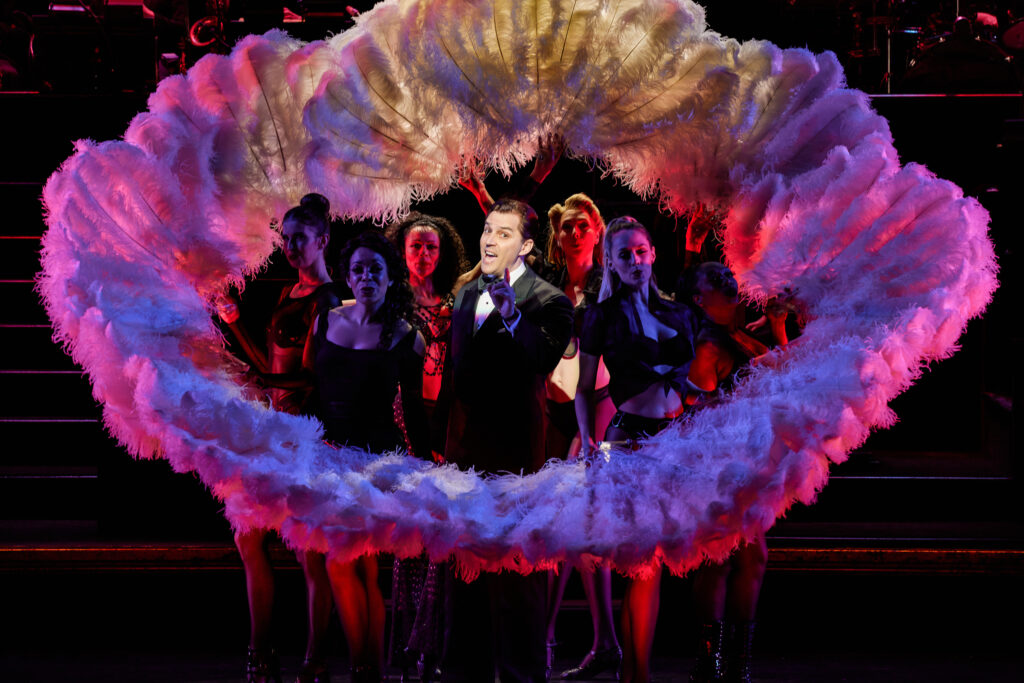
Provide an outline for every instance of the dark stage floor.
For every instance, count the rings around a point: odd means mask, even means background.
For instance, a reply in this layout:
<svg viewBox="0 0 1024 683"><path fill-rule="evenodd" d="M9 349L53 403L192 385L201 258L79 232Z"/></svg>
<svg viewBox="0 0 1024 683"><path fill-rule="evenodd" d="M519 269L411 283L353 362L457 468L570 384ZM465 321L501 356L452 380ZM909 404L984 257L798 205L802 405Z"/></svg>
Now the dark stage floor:
<svg viewBox="0 0 1024 683"><path fill-rule="evenodd" d="M1024 675L1024 665L1020 656L944 654L911 655L844 652L834 654L790 655L766 655L757 661L756 680L766 682L813 682L916 683L925 681L946 683L1020 681ZM142 683L232 683L245 680L242 674L243 658L237 653L173 654L94 652L74 654L38 653L0 657L2 680L12 683L33 682L42 683L131 681ZM689 659L662 656L655 659L654 669L656 683L685 683L690 664ZM283 658L284 680L288 681L300 661L294 658ZM331 661L332 671L344 671L343 659L336 658ZM560 658L558 668L568 668L577 662ZM594 681L613 681L612 674L603 674ZM398 671L390 671L389 681L400 681ZM347 677L335 674L333 681L346 682Z"/></svg>

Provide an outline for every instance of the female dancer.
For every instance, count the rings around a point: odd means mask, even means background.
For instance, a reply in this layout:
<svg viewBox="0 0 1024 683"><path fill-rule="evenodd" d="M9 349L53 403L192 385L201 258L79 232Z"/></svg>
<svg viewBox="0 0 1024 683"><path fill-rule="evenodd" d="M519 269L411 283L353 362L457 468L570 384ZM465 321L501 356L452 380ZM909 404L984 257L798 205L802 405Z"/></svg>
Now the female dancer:
<svg viewBox="0 0 1024 683"><path fill-rule="evenodd" d="M551 230L546 256L559 274L558 284L576 306L577 320L580 321L587 306L596 304L602 271L594 265L602 262L602 248L605 225L597 206L586 194L575 194L566 199L565 204L555 204L548 212ZM621 660L621 650L616 636L611 598L611 568L604 567L592 572L580 572L591 613L594 635L591 649L579 665L562 673L562 679L586 679L608 669L618 670ZM549 421L546 458L576 457L579 450L578 428L574 401L579 378L578 331L559 364L547 379L547 410ZM567 568L551 581L547 628L548 666L552 664L557 614L572 569ZM608 375L603 363L599 362L594 433L601 440L615 409L607 392Z"/></svg>
<svg viewBox="0 0 1024 683"><path fill-rule="evenodd" d="M580 324L587 305L596 304L601 281L601 269L593 267L601 264L605 225L597 207L587 195L580 193L570 196L563 204L555 204L548 212L551 229L547 250L548 261L557 270L558 284L574 304ZM547 457L563 459L568 455L576 455L579 447L574 400L578 382L579 360L575 337L563 359L549 377L547 384L547 410L553 429L548 430ZM614 408L607 393L607 370L599 363L597 433L600 440L614 412Z"/></svg>
<svg viewBox="0 0 1024 683"><path fill-rule="evenodd" d="M461 237L447 219L413 212L402 221L391 226L386 233L395 247L404 255L414 299L413 308L413 321L427 341L423 375L423 398L429 417L435 404L440 390L444 357L450 337L451 315L455 292L463 280L462 274L469 270Z"/></svg>
<svg viewBox="0 0 1024 683"><path fill-rule="evenodd" d="M692 683L730 680L741 683L750 682L750 658L756 608L767 560L767 547L763 535L741 546L722 564L703 564L694 574L694 601L700 625L700 641L698 658L690 676ZM741 329L743 308L738 297L738 285L730 270L721 263L705 262L686 274L682 295L700 310L703 318L697 340L696 355L689 372L692 390L687 397L687 403L700 405L731 386L737 372L750 362L768 351L768 347ZM766 316L768 324L777 344L785 345L788 340L785 326L786 308L776 303L767 307Z"/></svg>
<svg viewBox="0 0 1024 683"><path fill-rule="evenodd" d="M329 202L320 194L308 194L293 208L286 213L282 223L283 250L290 265L298 270L299 281L285 286L273 311L267 331L267 349L263 351L240 322L237 302L225 299L217 306L221 319L227 323L268 389L271 404L278 410L294 414L302 413L313 385L301 375L304 349L318 305L332 306L337 301L327 285L332 282L323 257L329 238ZM266 547L267 529L254 529L235 533L235 541L245 569L251 628L246 673L247 683L262 683L281 680L276 657L270 647L270 638L274 583ZM329 623L332 600L323 554L300 551L298 558L304 570L308 599L308 635L305 661L298 675L298 683L326 680L324 637Z"/></svg>
<svg viewBox="0 0 1024 683"><path fill-rule="evenodd" d="M368 231L347 242L340 259L340 272L355 295L355 304L322 312L316 320L312 359L320 403L320 414L328 441L379 453L404 448L406 435L416 456L430 459L426 419L422 401L422 374L425 340L410 323L412 296L405 264L382 234ZM377 582L377 557L368 555L345 563L328 557L328 573L349 648L354 682L381 681L385 614L383 597ZM405 435L396 422L393 404L400 389Z"/></svg>
<svg viewBox="0 0 1024 683"><path fill-rule="evenodd" d="M454 294L462 281L460 274L468 270L462 240L450 222L443 218L413 212L402 221L391 226L386 233L394 246L404 254L414 298L413 321L427 341L423 367L423 401L429 418L433 411L440 389L447 347L450 340ZM443 660L446 642L448 595L446 584L449 575L445 563L431 563L423 555L396 561L393 568L391 644L389 649L391 660L405 671L412 663L417 666L421 681L432 681L437 675L436 664Z"/></svg>
<svg viewBox="0 0 1024 683"><path fill-rule="evenodd" d="M604 241L604 276L597 305L588 308L580 340L580 377L576 400L583 455L590 455L595 448L594 423L598 361L603 357L610 374L609 392L617 410L606 432L605 440L634 443L661 430L684 411L685 381L694 356L693 335L696 321L689 307L663 298L654 284L652 269L656 255L647 228L631 217L622 217L609 222ZM622 634L624 646L622 681L644 683L650 680L650 657L658 611L661 570L660 565L651 577L630 580L622 602Z"/></svg>

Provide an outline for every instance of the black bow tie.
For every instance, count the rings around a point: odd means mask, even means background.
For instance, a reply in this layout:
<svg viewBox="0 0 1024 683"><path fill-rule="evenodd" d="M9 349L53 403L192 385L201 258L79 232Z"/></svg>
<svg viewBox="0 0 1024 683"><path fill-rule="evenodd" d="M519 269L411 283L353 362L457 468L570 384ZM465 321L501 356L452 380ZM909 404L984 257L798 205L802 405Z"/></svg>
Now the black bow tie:
<svg viewBox="0 0 1024 683"><path fill-rule="evenodd" d="M497 275L481 275L478 281L478 287L480 292L486 292L494 282L498 280L499 276Z"/></svg>

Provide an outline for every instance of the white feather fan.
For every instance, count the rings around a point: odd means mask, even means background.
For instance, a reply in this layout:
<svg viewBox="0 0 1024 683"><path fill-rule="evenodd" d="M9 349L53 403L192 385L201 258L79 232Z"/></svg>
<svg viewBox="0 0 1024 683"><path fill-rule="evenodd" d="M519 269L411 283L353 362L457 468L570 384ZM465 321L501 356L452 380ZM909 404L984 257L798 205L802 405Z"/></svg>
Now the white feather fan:
<svg viewBox="0 0 1024 683"><path fill-rule="evenodd" d="M826 481L829 463L842 461L875 428L892 424L888 402L914 380L924 362L951 354L968 319L981 313L996 285L994 256L982 207L920 166L900 167L886 124L860 93L846 89L835 56L733 41L706 30L703 9L685 0L392 0L363 15L354 28L320 43L302 44L277 31L243 40L228 57L207 56L187 76L165 80L120 142L83 143L44 188L48 224L38 285L58 338L88 372L110 432L136 456L165 456L178 471L194 470L222 500L235 527L279 527L288 543L350 557L378 550L455 557L467 576L483 569L544 567L566 558L585 563L608 560L624 572L643 573L659 561L678 573L729 553L740 540L762 533L795 501L810 502ZM205 302L218 290L261 267L279 240L267 224L309 190L323 192L339 214L387 219L405 212L412 201L452 187L461 157L473 155L505 173L533 156L539 135L562 133L572 154L594 159L636 190L676 212L698 201L726 207L725 253L747 295L760 300L792 287L813 318L802 338L738 385L729 399L656 436L637 454L612 453L589 469L578 463L552 463L537 475L486 479L450 467L434 468L401 454L375 455L325 446L315 420L280 414L247 399L230 378Z"/></svg>

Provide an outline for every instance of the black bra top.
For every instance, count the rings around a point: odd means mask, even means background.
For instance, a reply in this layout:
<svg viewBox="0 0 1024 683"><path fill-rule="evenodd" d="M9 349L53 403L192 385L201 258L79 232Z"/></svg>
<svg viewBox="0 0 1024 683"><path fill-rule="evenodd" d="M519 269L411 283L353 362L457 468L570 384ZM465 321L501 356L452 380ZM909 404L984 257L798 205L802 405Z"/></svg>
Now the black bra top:
<svg viewBox="0 0 1024 683"><path fill-rule="evenodd" d="M296 284L292 283L284 287L272 312L267 328L268 359L271 365L271 372L288 374L298 371L302 363L303 351L312 322L319 309L333 307L340 299L337 294L333 283L325 283L305 296L294 298L288 296ZM279 387L269 384L268 393L276 409L293 414L301 414L311 407L306 403L312 387Z"/></svg>
<svg viewBox="0 0 1024 683"><path fill-rule="evenodd" d="M685 390L685 383L694 354L694 332L696 328L696 317L689 307L669 300L652 298L647 306L655 319L676 331L675 335L660 342L645 335L634 307L625 297L624 290L620 290L606 300L587 308L580 340L580 351L596 356L602 356L610 375L609 391L616 407L660 382L667 393L672 390L681 393ZM670 366L664 373L656 370L657 366Z"/></svg>

